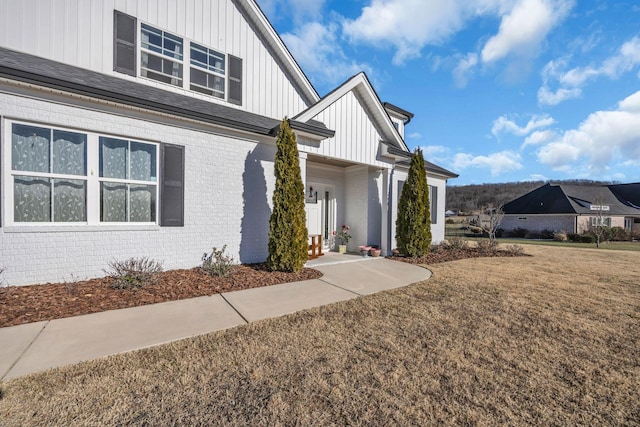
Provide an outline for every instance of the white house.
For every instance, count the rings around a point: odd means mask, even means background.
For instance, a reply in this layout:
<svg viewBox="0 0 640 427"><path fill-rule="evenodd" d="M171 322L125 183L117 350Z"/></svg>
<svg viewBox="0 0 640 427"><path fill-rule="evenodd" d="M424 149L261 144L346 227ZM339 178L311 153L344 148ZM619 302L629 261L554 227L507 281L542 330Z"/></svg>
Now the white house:
<svg viewBox="0 0 640 427"><path fill-rule="evenodd" d="M277 126L285 115L296 133L307 200L308 232L323 235L328 243L332 231L344 223L352 227L351 251L360 244L377 244L386 252L395 246L394 229L399 191L406 177L410 153L404 141L404 128L413 115L391 104L381 103L365 74L358 74L321 99L254 0L0 0L0 264L5 282L18 285L101 275L109 260L145 255L164 262L165 269L197 266L204 251L223 246L241 263L260 262L266 258ZM433 241L444 240L445 184L456 175L427 161L431 197Z"/></svg>

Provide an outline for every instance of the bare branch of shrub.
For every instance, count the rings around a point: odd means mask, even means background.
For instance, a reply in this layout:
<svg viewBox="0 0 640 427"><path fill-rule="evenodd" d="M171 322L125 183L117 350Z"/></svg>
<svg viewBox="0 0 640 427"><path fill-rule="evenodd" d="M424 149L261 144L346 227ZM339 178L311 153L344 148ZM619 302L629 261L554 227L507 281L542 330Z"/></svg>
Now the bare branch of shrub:
<svg viewBox="0 0 640 427"><path fill-rule="evenodd" d="M220 250L213 246L211 254L204 253L202 257L202 269L209 274L213 276L226 277L231 273L235 265L233 257L225 254L226 248L225 244Z"/></svg>
<svg viewBox="0 0 640 427"><path fill-rule="evenodd" d="M110 277L114 279L113 287L119 289L123 289L140 288L154 283L156 274L162 272L162 263L146 257L133 257L126 260L120 261L114 259L108 263L109 269L103 271Z"/></svg>

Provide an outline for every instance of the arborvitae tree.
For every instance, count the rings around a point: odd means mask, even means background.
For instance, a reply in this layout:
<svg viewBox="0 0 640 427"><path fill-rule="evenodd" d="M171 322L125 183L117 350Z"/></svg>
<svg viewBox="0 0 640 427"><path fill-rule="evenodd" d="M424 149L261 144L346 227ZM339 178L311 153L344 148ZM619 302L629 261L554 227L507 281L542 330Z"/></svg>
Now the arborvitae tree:
<svg viewBox="0 0 640 427"><path fill-rule="evenodd" d="M291 272L301 271L308 257L308 235L306 224L304 190L299 162L299 157L295 135L291 129L286 116L281 123L276 143L277 147L274 168L276 180L273 196L273 208L270 220L270 227L267 264L271 270Z"/></svg>
<svg viewBox="0 0 640 427"><path fill-rule="evenodd" d="M407 256L418 257L427 254L432 240L429 195L424 158L420 149L416 149L412 157L407 179L403 187L398 206L398 215L396 223L396 238L399 251Z"/></svg>

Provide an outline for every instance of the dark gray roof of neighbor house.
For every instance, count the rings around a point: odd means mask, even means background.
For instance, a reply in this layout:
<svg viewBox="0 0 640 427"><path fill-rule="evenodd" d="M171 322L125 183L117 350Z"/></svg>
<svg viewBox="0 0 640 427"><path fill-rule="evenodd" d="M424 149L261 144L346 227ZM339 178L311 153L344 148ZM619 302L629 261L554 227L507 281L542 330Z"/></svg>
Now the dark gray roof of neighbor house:
<svg viewBox="0 0 640 427"><path fill-rule="evenodd" d="M628 184L620 184L610 185L609 188L618 199L622 203L628 206L640 208L640 183L630 183Z"/></svg>
<svg viewBox="0 0 640 427"><path fill-rule="evenodd" d="M263 135L272 135L278 128L281 121L217 103L199 99L121 78L116 77L0 47L0 77L99 99L173 115L178 117L203 121L216 125ZM326 138L333 136L335 132L329 129L322 123L315 121L306 123L290 120L291 128Z"/></svg>
<svg viewBox="0 0 640 427"><path fill-rule="evenodd" d="M546 184L504 205L503 209L506 214L557 214L594 215L598 210L592 210L592 205L603 205L609 207L609 211L605 211L607 215L617 215L640 216L640 208L633 207L616 195L608 185L599 185L591 186Z"/></svg>

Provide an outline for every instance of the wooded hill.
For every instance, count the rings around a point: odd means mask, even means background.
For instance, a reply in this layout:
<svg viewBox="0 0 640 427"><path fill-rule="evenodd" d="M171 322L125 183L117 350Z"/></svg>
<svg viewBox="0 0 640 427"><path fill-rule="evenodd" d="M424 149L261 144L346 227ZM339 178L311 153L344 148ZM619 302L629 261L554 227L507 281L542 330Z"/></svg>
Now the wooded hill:
<svg viewBox="0 0 640 427"><path fill-rule="evenodd" d="M563 180L561 181L533 181L475 185L447 186L446 203L446 209L450 210L468 212L477 210L484 206L491 205L495 206L506 203L519 197L547 183L571 185L607 185L617 183L610 181L609 182L586 180Z"/></svg>

